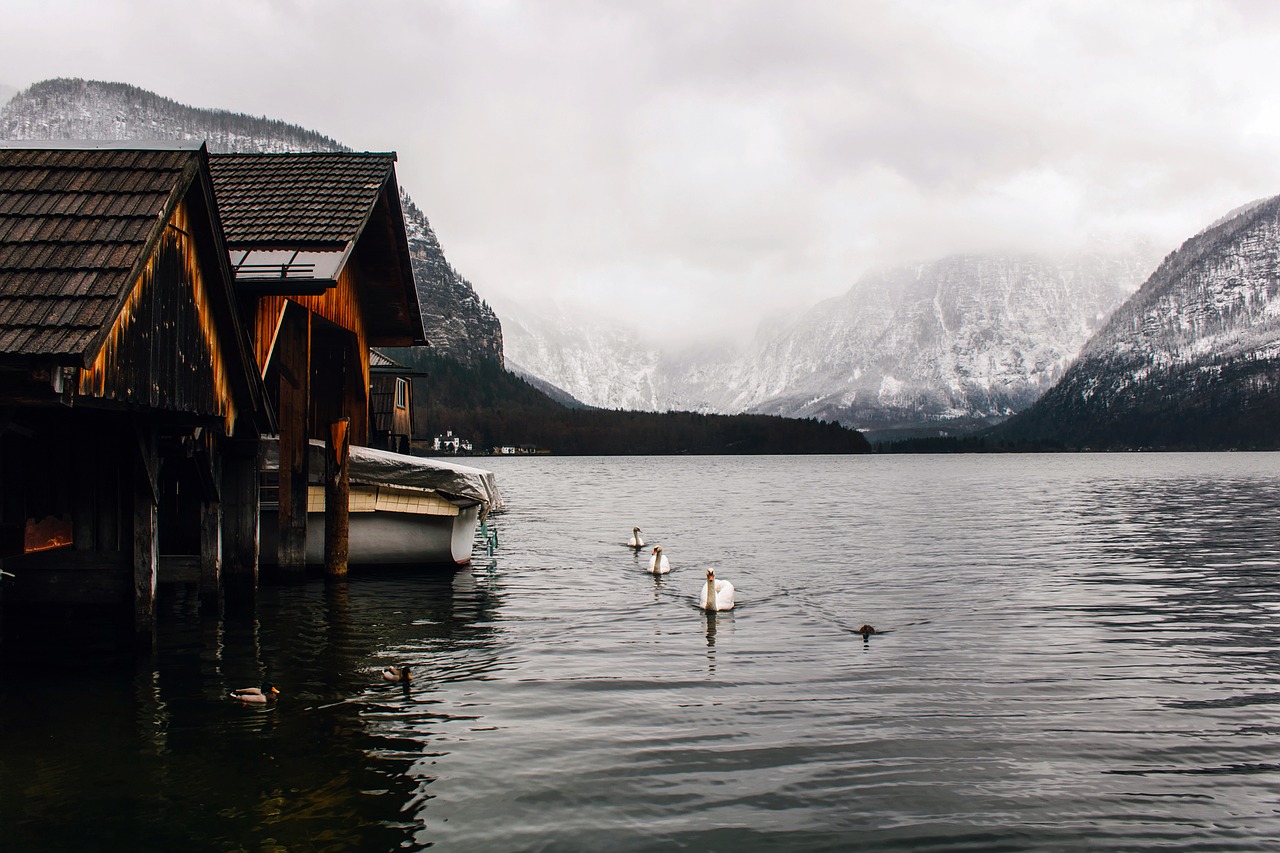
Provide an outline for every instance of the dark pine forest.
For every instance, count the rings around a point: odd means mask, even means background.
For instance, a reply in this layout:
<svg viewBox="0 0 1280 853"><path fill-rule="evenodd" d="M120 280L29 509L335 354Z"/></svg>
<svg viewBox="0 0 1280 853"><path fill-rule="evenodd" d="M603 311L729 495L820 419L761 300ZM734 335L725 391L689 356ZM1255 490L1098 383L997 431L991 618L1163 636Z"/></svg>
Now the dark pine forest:
<svg viewBox="0 0 1280 853"><path fill-rule="evenodd" d="M493 361L467 365L424 348L387 350L390 357L427 375L425 382L415 383L415 395L421 385L426 387L428 428L433 434L449 430L472 441L477 450L503 445L530 446L558 455L778 454L841 454L870 452L870 446L861 434L835 423L760 415L708 415L685 412L654 413L565 407Z"/></svg>

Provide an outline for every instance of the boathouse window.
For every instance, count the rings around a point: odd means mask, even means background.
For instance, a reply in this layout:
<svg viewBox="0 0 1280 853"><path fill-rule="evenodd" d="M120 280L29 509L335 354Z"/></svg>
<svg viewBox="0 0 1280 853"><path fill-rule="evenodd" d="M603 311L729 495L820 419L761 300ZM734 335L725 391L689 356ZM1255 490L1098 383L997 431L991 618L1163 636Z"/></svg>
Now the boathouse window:
<svg viewBox="0 0 1280 853"><path fill-rule="evenodd" d="M407 409L408 384L407 380L397 377L395 387L395 407L398 409Z"/></svg>

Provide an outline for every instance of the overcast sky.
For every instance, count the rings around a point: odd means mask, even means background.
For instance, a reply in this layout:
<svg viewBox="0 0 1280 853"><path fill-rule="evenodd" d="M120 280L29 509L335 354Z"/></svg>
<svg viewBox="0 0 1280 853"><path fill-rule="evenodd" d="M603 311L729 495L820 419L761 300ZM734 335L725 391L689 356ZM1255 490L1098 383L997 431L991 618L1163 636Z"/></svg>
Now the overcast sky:
<svg viewBox="0 0 1280 853"><path fill-rule="evenodd" d="M487 299L582 301L692 338L729 320L752 324L763 312L842 293L868 268L964 251L1074 249L1094 239L1151 238L1164 253L1230 208L1280 191L1280 4L1226 0L1063 0L1059 2L655 0L607 2L475 0L227 0L201 4L156 0L6 0L0 16L0 83L20 88L46 78L66 76L130 83L190 105L266 115L322 132L358 150L396 150L400 180L430 219L451 261Z"/></svg>

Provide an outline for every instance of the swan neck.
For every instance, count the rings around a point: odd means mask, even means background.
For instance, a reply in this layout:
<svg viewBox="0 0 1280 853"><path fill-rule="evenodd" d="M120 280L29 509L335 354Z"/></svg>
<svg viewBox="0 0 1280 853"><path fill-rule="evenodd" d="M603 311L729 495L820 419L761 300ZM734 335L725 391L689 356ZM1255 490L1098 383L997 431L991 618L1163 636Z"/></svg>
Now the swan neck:
<svg viewBox="0 0 1280 853"><path fill-rule="evenodd" d="M706 605L705 610L712 611L718 610L717 601L717 591L714 579L708 579L706 586Z"/></svg>

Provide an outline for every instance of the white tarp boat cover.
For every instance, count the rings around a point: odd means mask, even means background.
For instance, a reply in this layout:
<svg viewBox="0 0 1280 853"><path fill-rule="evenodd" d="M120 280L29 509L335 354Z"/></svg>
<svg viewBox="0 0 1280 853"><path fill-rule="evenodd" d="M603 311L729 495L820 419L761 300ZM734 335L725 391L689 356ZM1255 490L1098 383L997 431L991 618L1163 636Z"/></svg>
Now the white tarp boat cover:
<svg viewBox="0 0 1280 853"><path fill-rule="evenodd" d="M431 458L412 456L367 447L351 446L349 456L349 480L353 483L382 486L398 486L430 490L450 500L481 504L481 518L504 507L495 476L492 472ZM310 479L316 484L322 483L325 443L313 439L310 443ZM265 437L262 441L262 471L277 471L279 467L278 439Z"/></svg>

